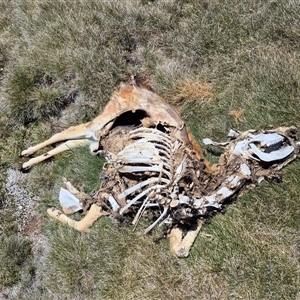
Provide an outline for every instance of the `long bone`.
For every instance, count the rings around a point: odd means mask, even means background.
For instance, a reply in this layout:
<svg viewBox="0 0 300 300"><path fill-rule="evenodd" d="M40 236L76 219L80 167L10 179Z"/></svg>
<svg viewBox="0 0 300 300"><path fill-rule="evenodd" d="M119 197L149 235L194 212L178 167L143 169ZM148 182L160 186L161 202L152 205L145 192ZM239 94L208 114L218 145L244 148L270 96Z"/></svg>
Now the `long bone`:
<svg viewBox="0 0 300 300"><path fill-rule="evenodd" d="M78 221L76 221L68 217L64 214L62 213L58 210L53 208L49 208L47 209L47 213L52 217L63 223L67 224L71 227L79 231L80 232L86 231L99 217L103 216L108 215L108 213L103 211L101 207L95 204L93 204L90 209L88 213L82 220Z"/></svg>
<svg viewBox="0 0 300 300"><path fill-rule="evenodd" d="M148 194L152 191L156 189L161 189L165 187L164 185L156 185L147 189L140 193L136 196L130 201L122 208L120 209L120 213L121 215L133 205L141 198Z"/></svg>
<svg viewBox="0 0 300 300"><path fill-rule="evenodd" d="M147 185L156 183L160 182L164 182L167 184L171 183L170 182L169 180L163 178L159 179L158 177L153 177L155 178L150 178L131 187L124 191L120 194L119 193L118 198L124 198L131 194L139 189L140 189Z"/></svg>

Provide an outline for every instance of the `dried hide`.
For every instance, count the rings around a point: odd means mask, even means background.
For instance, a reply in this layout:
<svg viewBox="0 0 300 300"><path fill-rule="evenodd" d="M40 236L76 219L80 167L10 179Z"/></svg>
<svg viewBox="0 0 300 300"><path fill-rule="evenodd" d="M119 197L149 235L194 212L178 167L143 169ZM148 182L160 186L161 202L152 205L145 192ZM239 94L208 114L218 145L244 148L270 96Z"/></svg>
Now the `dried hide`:
<svg viewBox="0 0 300 300"><path fill-rule="evenodd" d="M139 219L146 215L155 221L143 232L148 233L154 226L163 224L168 228L171 251L179 257L186 257L203 223L212 211L221 210L225 203L240 192L248 183L256 184L266 177L270 178L280 176L280 169L295 158L299 150L299 143L295 143L296 133L295 128L279 128L267 131L250 130L245 132L230 131L228 136L229 142L217 143L205 138L204 143L225 148L218 164L213 166L204 158L200 147L196 142L178 113L172 108L157 94L134 84L121 84L120 88L114 93L102 114L89 123L69 128L42 143L23 151L20 155L30 155L48 145L63 141L64 143L43 155L31 159L22 165L21 170L27 169L38 163L71 147L89 143L93 153L103 155L109 164L102 170L103 181L98 191L89 196L79 192L65 179L67 190L61 189L60 200L64 214L54 208L48 209L48 213L55 218L81 231L85 230L102 215L109 215L117 219L129 218L135 227L138 223ZM82 209L86 215L81 221L77 222L66 216Z"/></svg>

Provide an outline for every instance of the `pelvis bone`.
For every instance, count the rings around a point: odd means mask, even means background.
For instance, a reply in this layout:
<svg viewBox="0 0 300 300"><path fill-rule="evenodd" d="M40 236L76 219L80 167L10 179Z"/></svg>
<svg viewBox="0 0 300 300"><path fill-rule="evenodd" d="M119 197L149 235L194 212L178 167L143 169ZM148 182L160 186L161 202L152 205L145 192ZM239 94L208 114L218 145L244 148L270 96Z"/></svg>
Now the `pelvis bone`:
<svg viewBox="0 0 300 300"><path fill-rule="evenodd" d="M258 183L265 177L279 176L279 170L297 156L300 146L294 142L296 132L295 128L280 128L268 131L260 131L252 130L244 132L230 131L227 143L217 143L205 138L204 143L225 148L218 164L212 166L204 157L200 148L177 112L171 107L157 94L134 84L121 84L120 88L114 93L102 114L89 123L71 127L43 142L22 152L21 156L28 156L49 145L62 142L62 144L42 155L33 158L21 165L21 170L25 170L42 161L63 151L88 143L93 154L104 155L110 166L102 171L105 179L97 191L90 196L80 192L65 179L66 189L60 191L60 202L64 213L54 208L48 208L49 215L83 232L102 215L109 215L118 219L130 218L136 227L140 218L146 215L153 218L153 223L143 232L148 233L157 225L165 225L168 230L171 251L179 257L186 257L203 223L209 216L211 211L222 209L227 200L234 196L249 183ZM86 217L78 222L66 216L82 209Z"/></svg>

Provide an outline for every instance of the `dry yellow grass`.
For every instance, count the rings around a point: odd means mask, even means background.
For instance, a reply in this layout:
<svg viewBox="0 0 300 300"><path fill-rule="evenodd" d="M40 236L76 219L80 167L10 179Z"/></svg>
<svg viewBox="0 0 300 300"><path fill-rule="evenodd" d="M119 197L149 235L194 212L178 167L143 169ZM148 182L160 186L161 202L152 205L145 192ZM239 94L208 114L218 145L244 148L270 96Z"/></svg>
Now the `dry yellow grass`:
<svg viewBox="0 0 300 300"><path fill-rule="evenodd" d="M173 105L177 107L182 110L191 103L195 103L195 105L203 106L205 104L209 103L213 98L213 94L212 85L203 81L197 80L187 80L177 84L172 90L172 94L168 97L168 101Z"/></svg>

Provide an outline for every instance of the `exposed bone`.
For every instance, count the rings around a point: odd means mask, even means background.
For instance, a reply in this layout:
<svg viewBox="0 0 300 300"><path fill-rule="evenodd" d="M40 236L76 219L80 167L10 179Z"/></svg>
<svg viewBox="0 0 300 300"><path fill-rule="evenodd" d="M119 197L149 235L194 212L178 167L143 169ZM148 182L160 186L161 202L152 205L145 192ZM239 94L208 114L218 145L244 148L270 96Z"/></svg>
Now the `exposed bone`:
<svg viewBox="0 0 300 300"><path fill-rule="evenodd" d="M132 143L126 147L120 152L118 154L116 158L117 161L122 161L123 164L132 163L157 164L161 162L161 160L158 149L155 148L154 144L142 140L138 140L138 141Z"/></svg>
<svg viewBox="0 0 300 300"><path fill-rule="evenodd" d="M165 217L168 211L168 207L164 207L164 209L162 213L159 218L144 231L144 234L146 234L150 232L161 220Z"/></svg>
<svg viewBox="0 0 300 300"><path fill-rule="evenodd" d="M237 138L240 134L240 133L234 130L230 129L229 133L228 133L227 137L233 139Z"/></svg>
<svg viewBox="0 0 300 300"><path fill-rule="evenodd" d="M139 221L142 214L145 210L147 206L149 199L148 197L142 204L140 207L140 208L135 216L135 217L132 222L133 225L136 225ZM134 231L135 229L137 227L134 227Z"/></svg>
<svg viewBox="0 0 300 300"><path fill-rule="evenodd" d="M181 163L177 168L175 174L175 178L173 184L173 185L177 185L177 184L182 177L182 175L183 173L186 168L186 162L187 156L184 156L184 157Z"/></svg>
<svg viewBox="0 0 300 300"><path fill-rule="evenodd" d="M98 218L102 216L107 215L107 213L102 211L102 208L98 206L95 204L93 204L90 209L87 215L80 221L76 221L68 217L55 208L51 208L47 209L47 213L52 217L58 220L63 223L68 224L69 226L74 228L80 232L86 231Z"/></svg>
<svg viewBox="0 0 300 300"><path fill-rule="evenodd" d="M251 140L244 139L238 142L235 146L233 153L236 155L241 155L246 158L250 158L258 161L260 160L266 162L270 162L275 161L282 160L286 158L294 152L295 147L289 145L282 148L276 151L273 151L269 153L266 153L260 150L254 143L260 143L261 147L267 146L267 147L278 143L283 141L284 137L278 133L272 132L274 133L262 133L254 135L255 134L248 133L247 137L251 138ZM253 155L254 154L258 157L254 157Z"/></svg>
<svg viewBox="0 0 300 300"><path fill-rule="evenodd" d="M169 205L170 205L171 208L173 208L177 206L179 206L177 205L181 202L178 200L172 200Z"/></svg>
<svg viewBox="0 0 300 300"><path fill-rule="evenodd" d="M65 177L63 177L63 181L68 191L73 194L73 195L78 194L81 192L75 188Z"/></svg>
<svg viewBox="0 0 300 300"><path fill-rule="evenodd" d="M189 204L191 200L188 196L185 196L180 194L179 196L179 200L180 204Z"/></svg>
<svg viewBox="0 0 300 300"><path fill-rule="evenodd" d="M200 230L202 228L203 222L202 220L199 220L196 228L197 229L188 231L184 238L182 238L183 234L181 230L178 228L173 228L170 232L168 236L170 240L170 248L172 253L178 257L182 258L188 256L192 245L197 237Z"/></svg>
<svg viewBox="0 0 300 300"><path fill-rule="evenodd" d="M251 171L249 167L244 163L242 163L240 167L241 167L241 172L244 176L249 177L251 175Z"/></svg>
<svg viewBox="0 0 300 300"><path fill-rule="evenodd" d="M120 214L122 214L131 206L138 200L146 195L156 188L161 187L163 188L165 186L159 185L151 187L146 190L145 190L139 194L135 197L120 210Z"/></svg>
<svg viewBox="0 0 300 300"><path fill-rule="evenodd" d="M118 198L122 198L126 197L137 190L142 188L143 187L147 185L156 183L161 181L166 183L167 185L169 182L169 180L162 178L160 179L156 177L152 178L149 178L149 179L139 183L129 188L120 194L119 193Z"/></svg>
<svg viewBox="0 0 300 300"><path fill-rule="evenodd" d="M251 149L251 153L252 153L258 156L259 159L266 162L276 161L284 159L293 153L294 149L294 147L292 146L288 146L276 151L274 151L271 153L265 153L259 150L255 145L251 143L250 145L249 145ZM251 158L255 159L254 157Z"/></svg>
<svg viewBox="0 0 300 300"><path fill-rule="evenodd" d="M222 147L226 146L230 143L229 142L219 143L220 142L215 142L208 138L205 138L202 140L205 145L221 146Z"/></svg>
<svg viewBox="0 0 300 300"><path fill-rule="evenodd" d="M157 137L162 137L168 144L169 142L169 135L166 134L159 130L150 128L141 127L133 130L132 131L130 137L141 137L148 136L146 137L151 138L155 141L159 138Z"/></svg>
<svg viewBox="0 0 300 300"><path fill-rule="evenodd" d="M156 166L148 166L150 167L144 166L123 166L119 168L118 169L119 172L124 173L128 173L145 172L153 172L164 173L169 178L171 178L171 173L167 171L160 166L154 165Z"/></svg>
<svg viewBox="0 0 300 300"><path fill-rule="evenodd" d="M108 200L111 206L112 206L112 209L115 213L120 207L120 206L113 196L111 195L109 195Z"/></svg>
<svg viewBox="0 0 300 300"><path fill-rule="evenodd" d="M249 157L248 148L249 143L248 140L241 140L243 141L239 141L235 146L233 150L233 154L237 155L238 156L240 155L246 158L248 158Z"/></svg>
<svg viewBox="0 0 300 300"><path fill-rule="evenodd" d="M279 134L274 132L275 133L262 133L255 135L254 135L250 133L248 135L251 139L250 141L251 143L258 142L262 145L260 146L269 146L273 144L277 143L283 140L284 138L283 136Z"/></svg>
<svg viewBox="0 0 300 300"><path fill-rule="evenodd" d="M67 214L72 214L78 211L83 209L83 208L78 199L71 193L67 190L62 188L60 189L59 200L61 205L64 213Z"/></svg>

